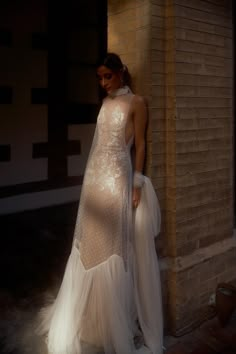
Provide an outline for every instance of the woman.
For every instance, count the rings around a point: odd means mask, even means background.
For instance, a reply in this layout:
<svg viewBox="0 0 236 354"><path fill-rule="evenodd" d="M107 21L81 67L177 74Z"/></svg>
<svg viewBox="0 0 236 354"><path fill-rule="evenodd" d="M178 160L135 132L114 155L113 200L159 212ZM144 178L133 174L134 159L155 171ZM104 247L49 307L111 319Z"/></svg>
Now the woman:
<svg viewBox="0 0 236 354"><path fill-rule="evenodd" d="M147 120L146 106L142 97L133 94L126 84L129 77L127 68L123 65L119 56L113 53L108 53L104 60L98 64L97 73L99 83L106 93L97 121L97 126L85 173L72 249L58 296L44 321L48 331L48 344L49 352L55 354L91 354L95 353L116 354L147 353L158 354L162 353L162 323L159 274L153 238L158 231L155 225L158 207L150 182L142 175L145 153L145 131ZM131 165L130 149L134 145L135 151L134 173ZM137 339L143 336L143 342ZM151 202L151 210L147 209Z"/></svg>

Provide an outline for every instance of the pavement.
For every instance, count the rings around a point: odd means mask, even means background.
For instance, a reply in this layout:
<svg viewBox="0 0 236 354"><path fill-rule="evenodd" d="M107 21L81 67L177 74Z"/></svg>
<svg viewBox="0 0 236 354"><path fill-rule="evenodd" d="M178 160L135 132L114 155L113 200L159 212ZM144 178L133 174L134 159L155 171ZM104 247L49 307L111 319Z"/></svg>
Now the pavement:
<svg viewBox="0 0 236 354"><path fill-rule="evenodd" d="M76 202L70 204L9 215L0 216L1 233L0 242L0 275L1 279L0 298L0 354L41 354L45 351L42 349L43 343L32 341L29 345L29 339L32 329L31 325L26 326L25 323L32 323L35 313L45 304L45 298L55 296L61 280L70 251L78 205ZM236 313L233 313L230 320L225 327L221 327L216 316L207 321L190 333L179 337L175 337L167 334L164 339L165 354L236 354Z"/></svg>
<svg viewBox="0 0 236 354"><path fill-rule="evenodd" d="M166 354L232 354L236 354L236 313L235 313L226 327L222 328L219 323L218 318L216 317L203 323L200 327L189 333L178 338L171 336L166 336L165 338Z"/></svg>

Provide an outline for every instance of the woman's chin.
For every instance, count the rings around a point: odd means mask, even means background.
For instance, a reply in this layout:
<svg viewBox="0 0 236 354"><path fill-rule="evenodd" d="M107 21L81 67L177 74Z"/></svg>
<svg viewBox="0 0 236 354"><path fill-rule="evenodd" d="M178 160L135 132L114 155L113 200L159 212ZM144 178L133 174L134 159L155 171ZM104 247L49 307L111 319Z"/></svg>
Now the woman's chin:
<svg viewBox="0 0 236 354"><path fill-rule="evenodd" d="M117 88L113 89L107 89L106 92L108 95L112 95L114 93L119 89Z"/></svg>
<svg viewBox="0 0 236 354"><path fill-rule="evenodd" d="M115 90L110 88L105 90L107 94L112 94Z"/></svg>

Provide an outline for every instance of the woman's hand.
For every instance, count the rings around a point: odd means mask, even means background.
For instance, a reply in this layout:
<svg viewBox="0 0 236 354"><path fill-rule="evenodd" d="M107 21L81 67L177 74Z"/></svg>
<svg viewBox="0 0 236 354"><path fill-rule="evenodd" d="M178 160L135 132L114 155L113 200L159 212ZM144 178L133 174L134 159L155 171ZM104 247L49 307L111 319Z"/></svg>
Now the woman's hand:
<svg viewBox="0 0 236 354"><path fill-rule="evenodd" d="M137 208L139 204L141 196L141 188L133 187L133 192L132 196L133 208Z"/></svg>

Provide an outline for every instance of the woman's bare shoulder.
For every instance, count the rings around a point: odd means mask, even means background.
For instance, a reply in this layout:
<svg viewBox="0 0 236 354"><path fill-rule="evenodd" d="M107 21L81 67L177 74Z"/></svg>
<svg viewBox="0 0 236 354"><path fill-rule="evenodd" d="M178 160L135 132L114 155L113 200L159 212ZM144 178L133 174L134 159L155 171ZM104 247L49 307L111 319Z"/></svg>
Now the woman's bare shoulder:
<svg viewBox="0 0 236 354"><path fill-rule="evenodd" d="M146 109L147 105L146 100L143 96L134 94L132 101L133 110L136 111L142 109Z"/></svg>
<svg viewBox="0 0 236 354"><path fill-rule="evenodd" d="M146 101L144 97L140 95L134 94L133 98L133 102L136 104L146 104Z"/></svg>

